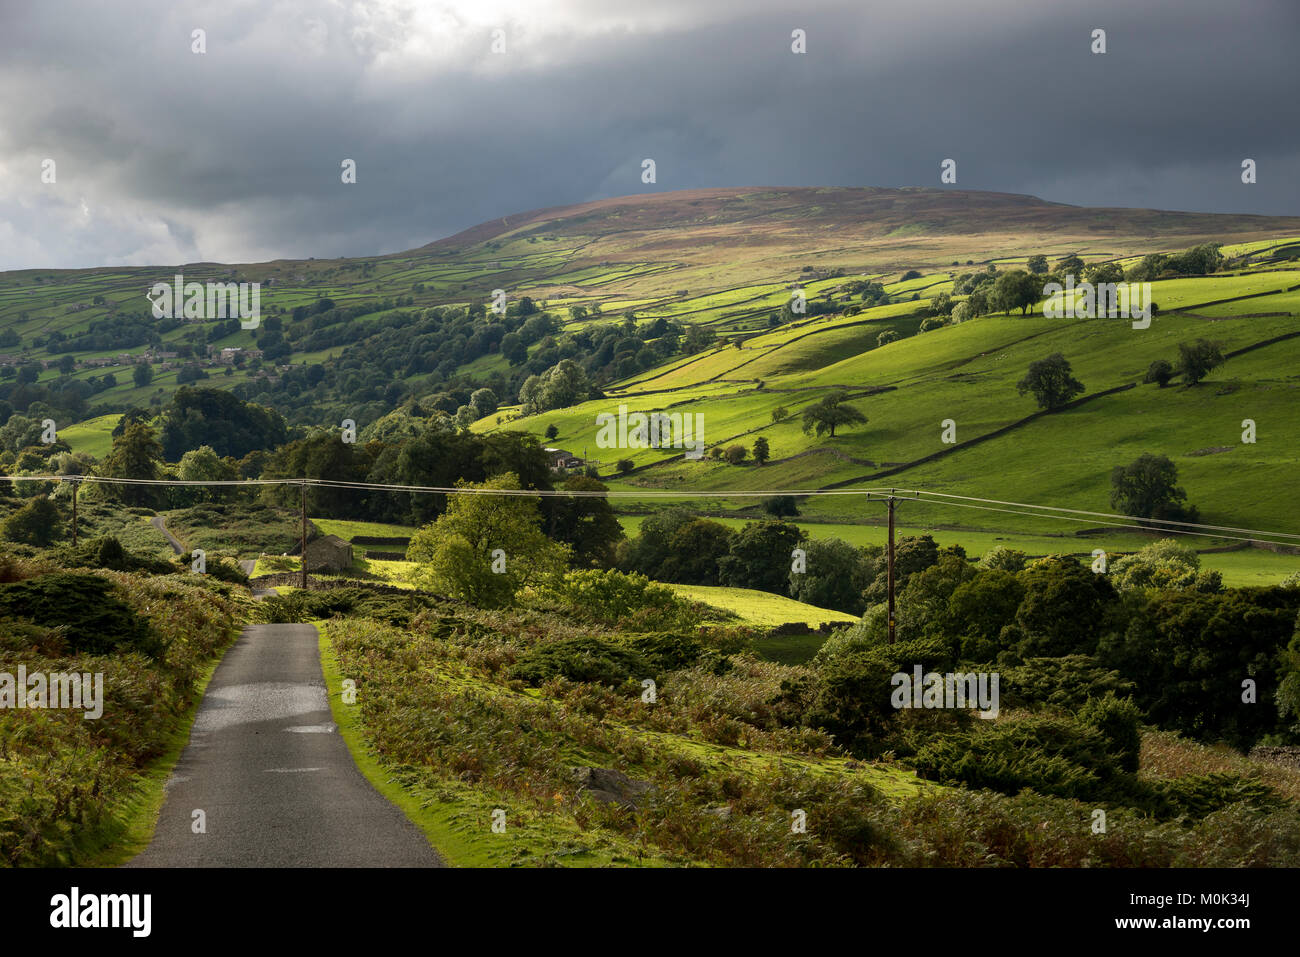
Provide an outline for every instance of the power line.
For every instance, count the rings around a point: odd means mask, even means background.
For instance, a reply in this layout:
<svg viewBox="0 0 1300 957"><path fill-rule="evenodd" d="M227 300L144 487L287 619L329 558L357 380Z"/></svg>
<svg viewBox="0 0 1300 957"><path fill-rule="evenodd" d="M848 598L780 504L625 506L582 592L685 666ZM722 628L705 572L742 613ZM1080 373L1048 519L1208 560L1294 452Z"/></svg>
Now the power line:
<svg viewBox="0 0 1300 957"><path fill-rule="evenodd" d="M1158 519L912 489L878 488L732 490L638 490L490 489L459 486L404 485L307 478L273 478L230 480L145 479L88 475L0 475L0 480L15 484L22 482L59 482L151 487L222 487L226 488L277 486L324 488L392 493L462 495L498 495L507 497L649 499L667 500L753 498L779 496L913 496L915 502L940 507L954 507L1016 515L1022 517L1093 524L1127 530L1185 535L1284 546L1300 543L1300 534L1229 526Z"/></svg>

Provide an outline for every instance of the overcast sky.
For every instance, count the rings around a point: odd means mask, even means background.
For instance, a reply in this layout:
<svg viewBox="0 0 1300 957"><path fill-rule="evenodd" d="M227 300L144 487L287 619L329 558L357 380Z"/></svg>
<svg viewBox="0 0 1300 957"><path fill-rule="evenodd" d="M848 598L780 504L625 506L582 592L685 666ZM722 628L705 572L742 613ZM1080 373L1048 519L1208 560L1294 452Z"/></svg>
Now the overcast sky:
<svg viewBox="0 0 1300 957"><path fill-rule="evenodd" d="M1299 4L1296 0L908 0L892 3L857 0L468 0L448 3L395 0L59 2L0 2L0 269L241 261L387 253L417 246L489 219L542 207L652 190L759 185L938 185L941 160L957 159L958 187L1028 193L1063 203L1300 215ZM1258 183L1241 184L1242 159L1258 161ZM641 183L641 161L656 160L657 184ZM341 183L342 160L356 160L357 184ZM791 53L794 29L806 30L807 53ZM1090 52L1096 28L1106 30L1106 54ZM206 30L206 54L192 53L195 29ZM55 183L41 182L46 159L54 160ZM491 52L497 29L504 31L505 53Z"/></svg>

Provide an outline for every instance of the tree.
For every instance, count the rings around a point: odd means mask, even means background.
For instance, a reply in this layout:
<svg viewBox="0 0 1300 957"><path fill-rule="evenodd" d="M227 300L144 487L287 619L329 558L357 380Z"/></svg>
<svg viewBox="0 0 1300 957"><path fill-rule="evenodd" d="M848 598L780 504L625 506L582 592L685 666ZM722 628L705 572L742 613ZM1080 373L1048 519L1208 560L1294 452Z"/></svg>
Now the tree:
<svg viewBox="0 0 1300 957"><path fill-rule="evenodd" d="M271 449L284 444L288 438L287 426L280 413L253 403L245 402L233 394L221 389L184 387L177 390L162 415L160 437L165 456L172 461L179 459L186 451L208 445L220 456L239 458L257 449Z"/></svg>
<svg viewBox="0 0 1300 957"><path fill-rule="evenodd" d="M38 444L44 430L39 419L35 418L29 418L20 414L13 414L0 429L0 451L19 453L24 449Z"/></svg>
<svg viewBox="0 0 1300 957"><path fill-rule="evenodd" d="M3 527L4 537L11 541L43 547L50 545L60 533L61 520L58 509L53 501L42 495L33 499L11 514L5 521Z"/></svg>
<svg viewBox="0 0 1300 957"><path fill-rule="evenodd" d="M1176 371L1182 374L1187 385L1196 385L1212 371L1224 363L1225 359L1218 344L1202 339L1198 339L1193 342L1179 344L1179 359Z"/></svg>
<svg viewBox="0 0 1300 957"><path fill-rule="evenodd" d="M786 495L778 495L765 498L761 501L761 506L764 512L775 518L794 517L800 514L795 496Z"/></svg>
<svg viewBox="0 0 1300 957"><path fill-rule="evenodd" d="M1054 271L1064 276L1069 275L1077 278L1081 276L1084 268L1084 261L1077 255L1071 254L1059 260Z"/></svg>
<svg viewBox="0 0 1300 957"><path fill-rule="evenodd" d="M135 479L157 479L159 471L159 463L163 455L163 449L152 429L142 423L133 423L126 428L121 436L114 438L111 450L103 463L102 473L105 477ZM111 486L113 495L127 505L149 507L158 502L160 497L153 487L126 484Z"/></svg>
<svg viewBox="0 0 1300 957"><path fill-rule="evenodd" d="M1128 466L1116 466L1112 472L1112 491L1110 499L1112 507L1124 515L1176 521L1185 518L1195 521L1196 509L1181 504L1187 499L1185 491L1176 485L1178 468L1167 456L1145 453Z"/></svg>
<svg viewBox="0 0 1300 957"><path fill-rule="evenodd" d="M964 301L956 304L953 308L951 316L953 324L959 324L968 320L974 315L969 302Z"/></svg>
<svg viewBox="0 0 1300 957"><path fill-rule="evenodd" d="M715 330L707 326L692 323L687 329L683 340L682 351L688 355L700 352L712 346L717 337Z"/></svg>
<svg viewBox="0 0 1300 957"><path fill-rule="evenodd" d="M205 445L185 453L178 464L177 477L184 481L232 481L238 478L235 468L220 458L210 446ZM184 505L191 505L200 502L217 500L229 497L225 487L183 486L173 490Z"/></svg>
<svg viewBox="0 0 1300 957"><path fill-rule="evenodd" d="M1293 588L1232 588L1216 594L1175 591L1153 591L1144 604L1134 607L1123 634L1106 635L1097 654L1103 664L1116 669L1135 683L1135 703L1146 712L1152 724L1204 740L1224 741L1245 750L1266 734L1285 732L1275 701L1288 640L1293 633L1298 601ZM1258 703L1246 706L1224 706L1242 700L1243 676L1250 676L1258 689Z"/></svg>
<svg viewBox="0 0 1300 957"><path fill-rule="evenodd" d="M895 549L895 576L896 592L901 592L912 575L920 573L938 563L941 550L930 533L919 536L904 536L897 543ZM888 576L886 563L877 561L874 576L863 593L868 603L883 602L888 596Z"/></svg>
<svg viewBox="0 0 1300 957"><path fill-rule="evenodd" d="M792 552L804 539L803 531L791 523L766 520L748 523L735 535L728 555L719 561L719 574L720 584L731 587L755 588L779 594L786 594Z"/></svg>
<svg viewBox="0 0 1300 957"><path fill-rule="evenodd" d="M813 431L819 437L828 430L830 437L834 439L837 428L848 425L866 423L867 417L847 404L847 392L837 392L825 397L820 401L803 412L803 432L807 434Z"/></svg>
<svg viewBox="0 0 1300 957"><path fill-rule="evenodd" d="M412 579L434 590L488 609L511 603L520 588L563 574L568 549L549 540L542 532L537 501L525 496L468 493L449 496L447 511L430 524L419 529L411 539L406 558L417 563ZM507 472L481 484L457 483L462 489L511 490L519 488L519 479Z"/></svg>
<svg viewBox="0 0 1300 957"><path fill-rule="evenodd" d="M572 359L563 359L547 370L540 376L530 376L525 382L519 393L523 415L531 415L544 411L566 407L586 399L591 387L584 370Z"/></svg>
<svg viewBox="0 0 1300 957"><path fill-rule="evenodd" d="M553 440L557 438L559 433L557 426L554 424L549 424L544 432L546 440Z"/></svg>
<svg viewBox="0 0 1300 957"><path fill-rule="evenodd" d="M151 383L153 376L153 370L151 365L146 361L142 361L135 364L132 371L132 379L135 387L140 388L146 387Z"/></svg>
<svg viewBox="0 0 1300 957"><path fill-rule="evenodd" d="M1204 592L1218 592L1222 587L1221 574L1216 570L1200 571L1200 558L1194 548L1172 539L1164 539L1145 546L1134 554L1121 557L1110 566L1110 576L1116 588L1121 590L1144 589L1188 589Z"/></svg>
<svg viewBox="0 0 1300 957"><path fill-rule="evenodd" d="M730 529L718 522L706 519L696 519L677 528L668 541L667 554L659 568L659 574L667 580L684 584L719 585L720 562L729 554L734 535Z"/></svg>
<svg viewBox="0 0 1300 957"><path fill-rule="evenodd" d="M626 572L637 572L652 578L665 578L662 567L672 553L670 543L677 530L695 520L694 514L688 509L677 507L664 512L647 516L641 524L638 535L619 549L619 568Z"/></svg>
<svg viewBox="0 0 1300 957"><path fill-rule="evenodd" d="M862 593L867 583L869 567L859 549L838 538L812 540L803 545L805 553L805 570L801 572L791 569L789 574L788 593L798 601L855 615L861 615L865 608Z"/></svg>
<svg viewBox="0 0 1300 957"><path fill-rule="evenodd" d="M1015 622L1022 634L1015 650L1021 657L1055 657L1077 653L1090 655L1096 648L1098 639L1107 623L1107 611L1116 600L1116 594L1106 576L1097 574L1071 556L1053 555L1034 562L1016 576L1026 592L1016 613Z"/></svg>
<svg viewBox="0 0 1300 957"><path fill-rule="evenodd" d="M617 461L616 466L617 471L621 474L628 474L634 467L634 463L629 459L624 458Z"/></svg>
<svg viewBox="0 0 1300 957"><path fill-rule="evenodd" d="M1166 387L1175 372L1173 365L1169 361L1159 358L1151 363L1143 381L1148 384L1156 383L1160 389Z"/></svg>
<svg viewBox="0 0 1300 957"><path fill-rule="evenodd" d="M724 457L729 464L734 465L738 465L747 457L747 451L743 445L736 444L727 448L724 453Z"/></svg>
<svg viewBox="0 0 1300 957"><path fill-rule="evenodd" d="M771 411L771 421L775 424L779 423L789 417L790 414L788 409L783 406L779 406Z"/></svg>
<svg viewBox="0 0 1300 957"><path fill-rule="evenodd" d="M887 329L878 334L877 339L877 347L883 346L891 342L896 341L902 337L897 330Z"/></svg>
<svg viewBox="0 0 1300 957"><path fill-rule="evenodd" d="M1028 271L1034 274L1044 274L1048 272L1048 262L1045 255L1040 254L1029 257L1027 264Z"/></svg>
<svg viewBox="0 0 1300 957"><path fill-rule="evenodd" d="M1043 283L1036 275L1022 270L1012 270L1000 275L994 283L988 298L994 308L1008 313L1017 308L1021 309L1023 315L1027 314L1028 309L1043 298Z"/></svg>
<svg viewBox="0 0 1300 957"><path fill-rule="evenodd" d="M754 442L752 453L755 462L760 466L764 465L770 458L770 449L767 439L760 435Z"/></svg>
<svg viewBox="0 0 1300 957"><path fill-rule="evenodd" d="M473 392L470 398L469 406L476 419L480 419L495 413L499 406L499 401L495 392L488 388L481 388Z"/></svg>
<svg viewBox="0 0 1300 957"><path fill-rule="evenodd" d="M1091 264L1084 271L1085 279L1095 285L1102 284L1117 284L1124 281L1124 271L1117 263L1109 262Z"/></svg>
<svg viewBox="0 0 1300 957"><path fill-rule="evenodd" d="M558 496L549 500L551 505L549 520L550 537L571 547L573 551L573 563L575 567L609 568L614 562L614 545L624 537L622 527L607 499L599 496L587 494L579 496ZM560 486L564 491L590 493L608 491L608 487L595 479L583 476L571 476Z"/></svg>
<svg viewBox="0 0 1300 957"><path fill-rule="evenodd" d="M1019 395L1032 392L1040 408L1050 410L1059 409L1085 390L1085 386L1073 376L1070 364L1061 353L1055 353L1048 357L1031 363L1026 376L1017 384Z"/></svg>

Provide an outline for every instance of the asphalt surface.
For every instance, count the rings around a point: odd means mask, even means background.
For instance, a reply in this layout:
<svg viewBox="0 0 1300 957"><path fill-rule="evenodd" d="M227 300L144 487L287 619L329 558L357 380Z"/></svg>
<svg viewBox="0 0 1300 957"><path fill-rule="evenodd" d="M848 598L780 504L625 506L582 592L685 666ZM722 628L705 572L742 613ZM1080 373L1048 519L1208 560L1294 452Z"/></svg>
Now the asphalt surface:
<svg viewBox="0 0 1300 957"><path fill-rule="evenodd" d="M182 544L166 527L163 517L156 515L150 521L152 525L164 535L176 554L182 554L185 550Z"/></svg>
<svg viewBox="0 0 1300 957"><path fill-rule="evenodd" d="M128 867L432 867L445 865L416 826L372 787L357 768L332 720L319 658L316 628L307 624L247 625L237 643L226 653L207 688L187 744L167 786L167 794L152 841ZM206 833L193 833L194 810L205 812Z"/></svg>

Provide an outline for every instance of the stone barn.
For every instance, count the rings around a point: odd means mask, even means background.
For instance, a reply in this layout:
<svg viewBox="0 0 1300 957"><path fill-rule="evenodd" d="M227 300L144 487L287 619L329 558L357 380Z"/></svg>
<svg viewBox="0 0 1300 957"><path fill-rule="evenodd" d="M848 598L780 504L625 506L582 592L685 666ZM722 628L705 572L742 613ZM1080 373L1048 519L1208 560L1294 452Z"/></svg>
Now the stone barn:
<svg viewBox="0 0 1300 957"><path fill-rule="evenodd" d="M324 535L308 542L306 548L306 568L308 572L340 572L349 568L353 562L352 545L347 541L334 535Z"/></svg>

